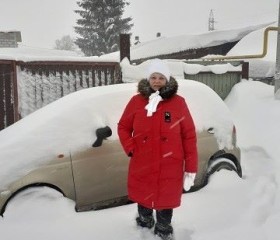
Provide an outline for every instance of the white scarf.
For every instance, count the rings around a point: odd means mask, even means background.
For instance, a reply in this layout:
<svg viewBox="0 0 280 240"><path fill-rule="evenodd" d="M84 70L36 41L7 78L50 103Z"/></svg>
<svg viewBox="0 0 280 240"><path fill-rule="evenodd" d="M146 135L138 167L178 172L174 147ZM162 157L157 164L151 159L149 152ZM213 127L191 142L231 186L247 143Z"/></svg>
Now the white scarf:
<svg viewBox="0 0 280 240"><path fill-rule="evenodd" d="M149 102L145 107L145 108L147 111L147 115L148 117L152 116L153 113L156 112L157 106L159 103L159 102L163 100L161 96L159 95L159 91L155 91L157 92L151 94L149 98Z"/></svg>

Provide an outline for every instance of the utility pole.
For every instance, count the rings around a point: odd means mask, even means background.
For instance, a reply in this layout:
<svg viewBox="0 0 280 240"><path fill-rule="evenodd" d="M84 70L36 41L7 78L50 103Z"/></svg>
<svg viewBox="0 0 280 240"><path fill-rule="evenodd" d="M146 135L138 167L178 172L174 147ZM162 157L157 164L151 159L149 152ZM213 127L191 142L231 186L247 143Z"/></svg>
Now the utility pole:
<svg viewBox="0 0 280 240"><path fill-rule="evenodd" d="M278 29L277 37L277 47L276 58L275 75L274 77L275 81L275 90L274 88L275 98L279 100L280 100L280 92L277 90L280 88L280 32ZM278 28L280 27L280 0L279 3L278 20ZM277 92L278 91L278 94L276 94Z"/></svg>

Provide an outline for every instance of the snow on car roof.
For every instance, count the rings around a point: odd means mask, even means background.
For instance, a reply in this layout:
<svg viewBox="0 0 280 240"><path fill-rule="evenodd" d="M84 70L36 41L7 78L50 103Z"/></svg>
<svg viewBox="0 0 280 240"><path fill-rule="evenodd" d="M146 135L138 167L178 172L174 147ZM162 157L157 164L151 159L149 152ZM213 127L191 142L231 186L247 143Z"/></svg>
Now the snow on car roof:
<svg viewBox="0 0 280 240"><path fill-rule="evenodd" d="M70 151L74 151L90 147L96 139L95 130L100 127L111 126L113 133L109 139L117 139L117 123L125 106L131 97L137 93L137 83L125 83L123 84L95 87L78 91L68 95L38 110L5 129L0 132L0 189L21 175L23 175L34 169L39 165L54 158L60 154L69 155ZM224 103L212 89L201 83L192 80L178 79L179 87L178 94L184 96L192 114L198 131L212 127L216 129L215 133L220 148L226 147L231 148L231 133L233 125L230 112Z"/></svg>

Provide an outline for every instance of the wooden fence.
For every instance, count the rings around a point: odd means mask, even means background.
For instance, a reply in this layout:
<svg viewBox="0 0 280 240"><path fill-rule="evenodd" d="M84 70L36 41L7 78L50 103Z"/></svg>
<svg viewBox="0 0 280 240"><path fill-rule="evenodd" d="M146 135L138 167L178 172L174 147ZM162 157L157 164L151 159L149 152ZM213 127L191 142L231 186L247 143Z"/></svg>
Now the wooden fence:
<svg viewBox="0 0 280 240"><path fill-rule="evenodd" d="M39 61L33 62L11 61L0 61L0 130L1 130L17 121L19 118L24 117L34 111L68 94L86 88L121 83L121 74L120 67L118 62L75 62L53 61Z"/></svg>
<svg viewBox="0 0 280 240"><path fill-rule="evenodd" d="M119 62L76 62L54 61L39 61L29 62L0 60L0 131L13 123L19 119L52 102L70 93L86 88L98 86L122 83L122 76ZM244 62L238 62L234 64L242 64L242 71L238 72L228 72L224 74L217 75L212 72L202 72L198 74L190 75L185 74L185 79L193 79L204 83L209 86L220 95L223 100L226 97L234 84L238 83L243 78L248 78L248 63ZM206 64L215 64L215 62L197 62L191 61L191 63Z"/></svg>

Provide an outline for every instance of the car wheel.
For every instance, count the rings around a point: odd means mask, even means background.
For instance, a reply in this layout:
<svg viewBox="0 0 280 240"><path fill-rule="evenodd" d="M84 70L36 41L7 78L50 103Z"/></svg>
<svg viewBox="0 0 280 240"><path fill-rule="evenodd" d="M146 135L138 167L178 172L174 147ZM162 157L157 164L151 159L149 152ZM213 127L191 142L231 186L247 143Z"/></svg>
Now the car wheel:
<svg viewBox="0 0 280 240"><path fill-rule="evenodd" d="M36 209L34 212L37 214L44 214L45 208L49 210L48 205L53 205L62 198L64 198L62 193L56 189L46 186L29 186L31 187L21 189L9 198L4 207L4 210L1 216L5 216L6 214L18 216L18 215L23 216L30 213L29 212L30 209ZM44 206L42 210L41 206Z"/></svg>
<svg viewBox="0 0 280 240"><path fill-rule="evenodd" d="M225 169L231 171L235 171L238 176L240 176L240 175L237 168L235 164L232 160L225 158L219 158L215 159L211 159L209 162L206 175L205 176L203 183L203 186L207 185L210 177L213 173L220 171L221 169Z"/></svg>
<svg viewBox="0 0 280 240"><path fill-rule="evenodd" d="M217 158L219 159L215 159L210 162L209 163L207 171L208 176L209 175L213 174L213 173L222 170L220 169L224 169L237 172L237 169L234 163L230 160L226 158Z"/></svg>

